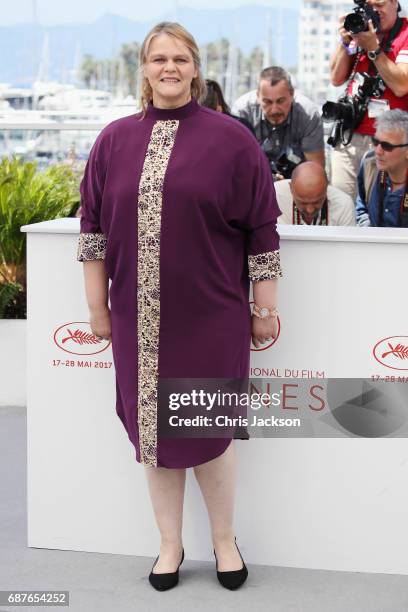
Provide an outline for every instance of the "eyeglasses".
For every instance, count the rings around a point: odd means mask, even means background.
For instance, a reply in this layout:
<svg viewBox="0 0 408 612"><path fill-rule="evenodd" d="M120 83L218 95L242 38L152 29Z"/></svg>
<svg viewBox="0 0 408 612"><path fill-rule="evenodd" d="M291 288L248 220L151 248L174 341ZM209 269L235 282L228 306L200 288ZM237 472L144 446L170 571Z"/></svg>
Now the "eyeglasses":
<svg viewBox="0 0 408 612"><path fill-rule="evenodd" d="M381 141L374 137L371 138L374 147L376 147L381 144L382 149L385 151L390 152L394 150L396 148L400 148L408 146L408 143L400 144L392 144L386 141Z"/></svg>

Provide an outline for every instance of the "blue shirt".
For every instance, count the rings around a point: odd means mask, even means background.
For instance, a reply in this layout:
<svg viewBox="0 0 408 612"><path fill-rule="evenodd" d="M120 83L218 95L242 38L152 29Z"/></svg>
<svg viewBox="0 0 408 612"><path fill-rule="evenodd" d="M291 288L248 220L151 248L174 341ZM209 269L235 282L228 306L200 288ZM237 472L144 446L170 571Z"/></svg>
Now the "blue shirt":
<svg viewBox="0 0 408 612"><path fill-rule="evenodd" d="M383 204L383 223L379 223L378 205L380 197L380 172L378 172L370 195L369 201L367 204L364 182L364 158L359 170L357 181L358 185L358 194L356 200L356 221L357 225L364 226L400 227L400 214L402 199L405 189L404 185L392 192L392 183L387 175L386 179L386 189Z"/></svg>

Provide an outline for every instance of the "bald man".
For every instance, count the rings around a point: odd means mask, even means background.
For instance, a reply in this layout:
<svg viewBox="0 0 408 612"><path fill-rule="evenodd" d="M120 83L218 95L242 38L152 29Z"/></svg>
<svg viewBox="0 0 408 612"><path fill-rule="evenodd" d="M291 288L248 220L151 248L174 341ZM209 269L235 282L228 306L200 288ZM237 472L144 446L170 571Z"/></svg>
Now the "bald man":
<svg viewBox="0 0 408 612"><path fill-rule="evenodd" d="M329 185L326 174L321 165L315 162L307 161L297 166L293 172L291 180L278 181L274 183L278 204L282 214L278 219L278 223L285 224L331 225L340 226L352 226L356 224L355 217L355 208L352 198L340 190Z"/></svg>

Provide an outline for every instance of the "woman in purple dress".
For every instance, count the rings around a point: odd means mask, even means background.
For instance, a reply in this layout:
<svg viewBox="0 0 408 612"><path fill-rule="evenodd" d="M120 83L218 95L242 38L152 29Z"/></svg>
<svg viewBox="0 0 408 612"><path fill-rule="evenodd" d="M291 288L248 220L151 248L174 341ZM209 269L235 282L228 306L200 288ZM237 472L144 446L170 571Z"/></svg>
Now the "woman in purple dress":
<svg viewBox="0 0 408 612"><path fill-rule="evenodd" d="M209 514L218 579L225 588L236 589L246 580L247 570L234 539L233 506L235 487L235 461L233 437L169 438L158 436L158 384L160 379L248 379L251 337L255 347L277 335L276 284L281 273L276 219L280 215L268 162L252 134L234 119L199 105L205 91L198 49L193 37L178 23L158 23L147 36L140 51L143 73L142 112L113 121L101 131L92 148L81 185L81 217L77 259L84 262L85 287L92 331L99 337L111 339L116 374L117 412L135 449L136 460L145 466L153 509L161 537L160 553L148 579L157 590L166 590L178 583L178 568L185 555L182 543L182 518L186 468L193 467ZM254 315L249 308L249 281L253 281Z"/></svg>

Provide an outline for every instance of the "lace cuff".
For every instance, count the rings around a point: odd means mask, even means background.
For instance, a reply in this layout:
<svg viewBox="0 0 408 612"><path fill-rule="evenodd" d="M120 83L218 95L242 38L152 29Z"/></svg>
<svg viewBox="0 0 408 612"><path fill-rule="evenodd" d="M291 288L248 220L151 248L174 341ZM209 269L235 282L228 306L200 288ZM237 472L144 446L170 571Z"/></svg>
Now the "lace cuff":
<svg viewBox="0 0 408 612"><path fill-rule="evenodd" d="M248 259L249 277L251 281L256 282L275 278L282 277L282 272L280 262L280 254L279 250L276 250L258 254L259 255L248 255Z"/></svg>
<svg viewBox="0 0 408 612"><path fill-rule="evenodd" d="M104 233L80 233L78 242L77 255L77 260L81 261L103 259L105 258L107 239Z"/></svg>

